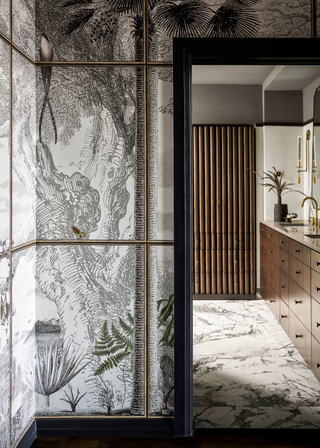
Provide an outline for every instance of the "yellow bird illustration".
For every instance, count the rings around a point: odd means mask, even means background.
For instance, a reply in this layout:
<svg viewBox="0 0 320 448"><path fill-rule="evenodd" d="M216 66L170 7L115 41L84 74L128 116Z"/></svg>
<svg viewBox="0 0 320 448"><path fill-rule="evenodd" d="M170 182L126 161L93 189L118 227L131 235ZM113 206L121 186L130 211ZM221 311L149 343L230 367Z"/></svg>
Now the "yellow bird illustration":
<svg viewBox="0 0 320 448"><path fill-rule="evenodd" d="M86 233L85 232L81 232L77 227L73 226L72 229L74 233L77 237L78 238L82 238L86 237Z"/></svg>

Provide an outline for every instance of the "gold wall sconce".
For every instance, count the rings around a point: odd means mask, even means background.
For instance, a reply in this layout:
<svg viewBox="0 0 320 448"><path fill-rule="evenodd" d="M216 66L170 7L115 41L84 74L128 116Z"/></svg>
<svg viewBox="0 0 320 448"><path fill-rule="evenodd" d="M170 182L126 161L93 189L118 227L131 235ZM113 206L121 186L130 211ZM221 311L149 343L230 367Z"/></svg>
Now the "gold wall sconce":
<svg viewBox="0 0 320 448"><path fill-rule="evenodd" d="M309 146L309 142L311 137L311 133L310 130L307 130L306 135L306 141L305 160L305 164L306 165L302 166L302 137L300 136L297 137L297 164L296 168L298 169L298 176L297 183L300 184L301 178L300 174L303 172L307 172L308 170L308 160Z"/></svg>
<svg viewBox="0 0 320 448"><path fill-rule="evenodd" d="M312 172L313 182L315 185L316 181L316 167L317 169L316 160L316 143L315 136L313 136L313 140L312 155Z"/></svg>

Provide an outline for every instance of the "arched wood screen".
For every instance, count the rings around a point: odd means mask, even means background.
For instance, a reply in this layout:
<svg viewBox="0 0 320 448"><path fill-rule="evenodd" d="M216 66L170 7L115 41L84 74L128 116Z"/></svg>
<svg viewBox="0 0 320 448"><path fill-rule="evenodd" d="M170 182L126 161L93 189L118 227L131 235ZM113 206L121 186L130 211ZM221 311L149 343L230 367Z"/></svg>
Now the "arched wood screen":
<svg viewBox="0 0 320 448"><path fill-rule="evenodd" d="M255 170L255 159L254 128L250 126L203 126L193 125L194 156L194 216L193 269L193 293L198 294L256 294L256 276L255 233L256 229L255 208L255 174L249 170Z"/></svg>

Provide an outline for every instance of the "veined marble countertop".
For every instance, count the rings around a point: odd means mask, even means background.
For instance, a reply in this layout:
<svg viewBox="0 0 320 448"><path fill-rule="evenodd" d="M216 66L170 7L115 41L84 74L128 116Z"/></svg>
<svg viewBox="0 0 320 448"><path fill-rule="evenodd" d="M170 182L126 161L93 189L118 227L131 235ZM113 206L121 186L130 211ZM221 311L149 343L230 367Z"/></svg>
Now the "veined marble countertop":
<svg viewBox="0 0 320 448"><path fill-rule="evenodd" d="M293 220L291 224L286 225L286 223L280 223L273 220L262 220L259 222L263 223L298 242L303 244L320 253L320 227L316 227L311 225L307 221L297 220ZM319 238L312 238L305 235L319 235ZM305 224L302 227L301 223ZM296 226L293 224L298 224Z"/></svg>

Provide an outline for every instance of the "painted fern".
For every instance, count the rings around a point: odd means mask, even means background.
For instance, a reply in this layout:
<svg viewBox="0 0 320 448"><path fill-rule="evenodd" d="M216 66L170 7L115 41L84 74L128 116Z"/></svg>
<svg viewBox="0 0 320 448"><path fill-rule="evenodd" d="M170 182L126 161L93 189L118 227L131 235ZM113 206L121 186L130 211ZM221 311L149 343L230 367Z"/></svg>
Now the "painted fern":
<svg viewBox="0 0 320 448"><path fill-rule="evenodd" d="M158 301L157 304L158 312L162 305L161 311L158 317L158 328L162 327L163 325L167 325L166 329L162 337L159 342L160 346L170 347L174 347L174 339L173 328L174 318L173 314L174 300L174 296L175 295L171 294L168 299L163 299Z"/></svg>
<svg viewBox="0 0 320 448"><path fill-rule="evenodd" d="M108 357L105 361L99 365L94 374L95 375L101 375L106 371L119 366L120 363L126 358L132 354L133 347L132 343L133 333L133 318L128 312L128 319L129 323L126 323L123 319L119 318L120 329L116 328L114 324L111 325L111 332L109 332L107 320L104 322L102 326L99 340L96 342L94 354L100 357Z"/></svg>

